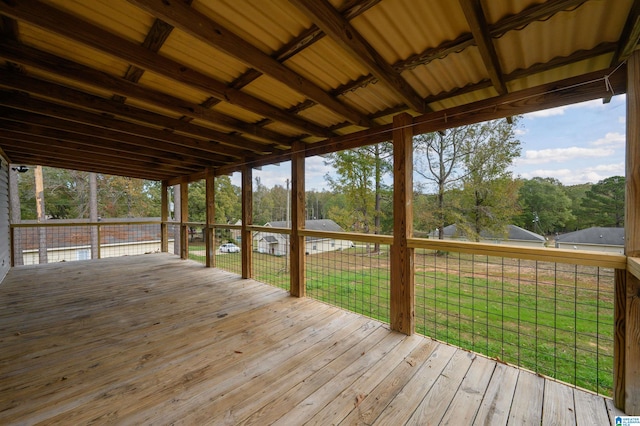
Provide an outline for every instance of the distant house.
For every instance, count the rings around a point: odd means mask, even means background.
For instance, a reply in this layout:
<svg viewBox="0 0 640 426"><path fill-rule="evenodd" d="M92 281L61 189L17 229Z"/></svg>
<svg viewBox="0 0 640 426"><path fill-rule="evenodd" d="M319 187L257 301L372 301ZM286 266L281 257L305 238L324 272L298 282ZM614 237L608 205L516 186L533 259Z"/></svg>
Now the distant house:
<svg viewBox="0 0 640 426"><path fill-rule="evenodd" d="M278 256L287 255L289 248L289 235L280 233L261 231L254 233L253 239L255 249L260 253L264 253ZM329 238L305 237L305 254L312 254L345 249L353 246L352 241ZM327 219L322 219L318 220L305 220L305 229L318 231L341 232L345 232L338 224L331 220ZM285 221L274 221L264 225L268 227L281 228L287 228L291 225Z"/></svg>
<svg viewBox="0 0 640 426"><path fill-rule="evenodd" d="M533 247L539 247L544 246L546 240L544 236L535 233L514 225L507 225L506 234L500 235L484 231L480 232L480 242L485 243L499 244L503 243L520 246ZM469 241L462 231L458 229L457 225L453 224L444 228L444 239L464 241ZM439 238L438 229L429 234L429 238Z"/></svg>
<svg viewBox="0 0 640 426"><path fill-rule="evenodd" d="M612 253L624 254L624 245L625 241L624 228L608 227L593 227L561 235L556 238L556 248L607 252Z"/></svg>

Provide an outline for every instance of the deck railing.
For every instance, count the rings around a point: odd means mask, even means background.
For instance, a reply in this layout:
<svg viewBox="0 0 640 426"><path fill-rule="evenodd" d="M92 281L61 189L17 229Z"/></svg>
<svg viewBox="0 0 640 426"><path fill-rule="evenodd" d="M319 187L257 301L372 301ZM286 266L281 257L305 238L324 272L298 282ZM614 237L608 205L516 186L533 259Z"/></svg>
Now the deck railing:
<svg viewBox="0 0 640 426"><path fill-rule="evenodd" d="M614 368L614 278L616 271L627 268L627 258L622 255L543 248L532 248L412 238L408 245L414 251L413 264L415 287L415 328L418 333L608 396L612 395ZM390 320L390 252L393 237L371 235L300 230L305 242L305 289L309 297L386 322ZM13 251L25 264L38 263L40 258L52 262L148 253L161 250L161 221L117 222L102 221L97 223L17 224L11 226ZM233 241L240 247L241 226L217 224L165 222L169 252L175 252L173 241L188 241L188 258L206 264L207 235L212 235L213 266L240 275L242 271L242 254L220 252L221 244ZM251 276L257 280L288 290L290 285L289 229L251 226L252 244ZM629 258L629 270L640 273L640 264ZM39 250L41 241L47 250Z"/></svg>
<svg viewBox="0 0 640 426"><path fill-rule="evenodd" d="M159 252L161 248L161 234L160 221L106 221L94 222L75 222L23 223L11 225L12 262L14 266L44 263L49 263L142 254L153 252Z"/></svg>
<svg viewBox="0 0 640 426"><path fill-rule="evenodd" d="M414 249L415 305L416 332L559 380L610 397L613 392L614 307L613 303L615 269L625 269L626 256L605 253L572 251L549 248L532 248L423 239L410 239L410 247ZM308 247L314 247L308 238L314 238L318 249L320 241L348 240L354 243L352 247L340 250L323 249L305 256L307 296L389 323L389 254L392 237L301 230Z"/></svg>

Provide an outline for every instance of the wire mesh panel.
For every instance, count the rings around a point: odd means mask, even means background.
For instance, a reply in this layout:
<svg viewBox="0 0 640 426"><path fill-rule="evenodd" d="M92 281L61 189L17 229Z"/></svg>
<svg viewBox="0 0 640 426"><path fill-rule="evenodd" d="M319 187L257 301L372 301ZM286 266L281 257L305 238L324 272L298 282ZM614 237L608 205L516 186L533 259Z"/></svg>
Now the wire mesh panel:
<svg viewBox="0 0 640 426"><path fill-rule="evenodd" d="M188 232L187 239L189 250L189 259L196 261L203 264L206 264L206 251L205 236L206 224L202 223L189 223L186 228Z"/></svg>
<svg viewBox="0 0 640 426"><path fill-rule="evenodd" d="M100 256L101 258L143 254L160 252L161 248L161 230L160 223L148 224L146 223L142 224L128 223L126 224L112 224L100 225Z"/></svg>
<svg viewBox="0 0 640 426"><path fill-rule="evenodd" d="M239 244L240 236L240 230L236 228L227 227L216 225L214 229L215 241L214 247L215 265L218 268L240 275L242 274L242 267L241 244Z"/></svg>
<svg viewBox="0 0 640 426"><path fill-rule="evenodd" d="M417 249L415 266L416 296L416 329L419 333L532 370L538 373L606 395L612 395L613 363L613 317L614 269L456 253L447 253Z"/></svg>
<svg viewBox="0 0 640 426"><path fill-rule="evenodd" d="M252 275L254 279L288 291L290 290L290 264L289 241L289 233L275 230L263 231L254 233L253 250Z"/></svg>
<svg viewBox="0 0 640 426"><path fill-rule="evenodd" d="M77 223L31 225L13 225L14 246L16 250L15 257L21 259L15 263L21 265L75 261L89 259L143 254L160 251L160 223L87 224Z"/></svg>
<svg viewBox="0 0 640 426"><path fill-rule="evenodd" d="M341 242L332 244L330 239L322 240L318 239L312 240L307 239L305 243L307 247L306 266L306 290L309 297L388 323L390 318L389 307L389 278L390 274L389 259L389 246L381 246L379 250L374 250L374 244L351 242L345 247Z"/></svg>

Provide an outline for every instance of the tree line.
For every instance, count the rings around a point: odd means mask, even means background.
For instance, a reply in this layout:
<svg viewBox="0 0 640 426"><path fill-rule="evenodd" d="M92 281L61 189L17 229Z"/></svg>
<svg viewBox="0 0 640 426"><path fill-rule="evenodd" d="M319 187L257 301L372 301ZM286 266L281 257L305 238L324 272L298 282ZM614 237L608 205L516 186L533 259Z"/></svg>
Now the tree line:
<svg viewBox="0 0 640 426"><path fill-rule="evenodd" d="M514 117L510 123L505 120L496 120L414 137L414 229L419 237L435 231L439 236L446 225L455 224L471 239L478 240L481 232L506 233L506 224L513 224L543 235L566 232L593 226L624 227L624 178L618 175L593 184L566 186L556 179L539 177L524 179L513 176L510 167L521 152L520 142L515 135L519 117ZM308 191L306 195L306 219L332 219L346 230L367 233L391 234L393 227L392 182L393 151L390 142L330 154L324 160L333 172L326 175L327 188L322 191ZM161 182L97 174L97 202L100 217L160 217ZM88 218L89 212L89 173L44 167L45 207L47 217L58 219ZM253 223L261 225L273 221L288 220L288 186L278 185L268 189L257 176L253 185ZM215 178L216 223L236 223L241 217L240 188L233 184L229 175ZM36 209L33 170L18 175L21 213L23 220L36 218ZM205 181L189 183L189 221L200 222L205 220ZM177 197L169 191L170 202Z"/></svg>

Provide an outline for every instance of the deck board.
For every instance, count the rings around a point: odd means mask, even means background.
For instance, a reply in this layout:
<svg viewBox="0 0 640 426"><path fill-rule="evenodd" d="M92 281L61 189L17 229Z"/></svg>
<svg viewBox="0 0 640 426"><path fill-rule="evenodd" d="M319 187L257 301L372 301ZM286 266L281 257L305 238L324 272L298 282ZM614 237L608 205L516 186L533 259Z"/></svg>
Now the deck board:
<svg viewBox="0 0 640 426"><path fill-rule="evenodd" d="M611 400L560 384L505 364L420 336L406 336L390 331L386 324L306 298L292 298L283 290L164 254L149 255L13 268L0 287L0 424L58 423L63 424L115 423L126 424L278 424L282 425L373 424L380 425L395 424L577 424L610 423L620 412L614 409Z"/></svg>

